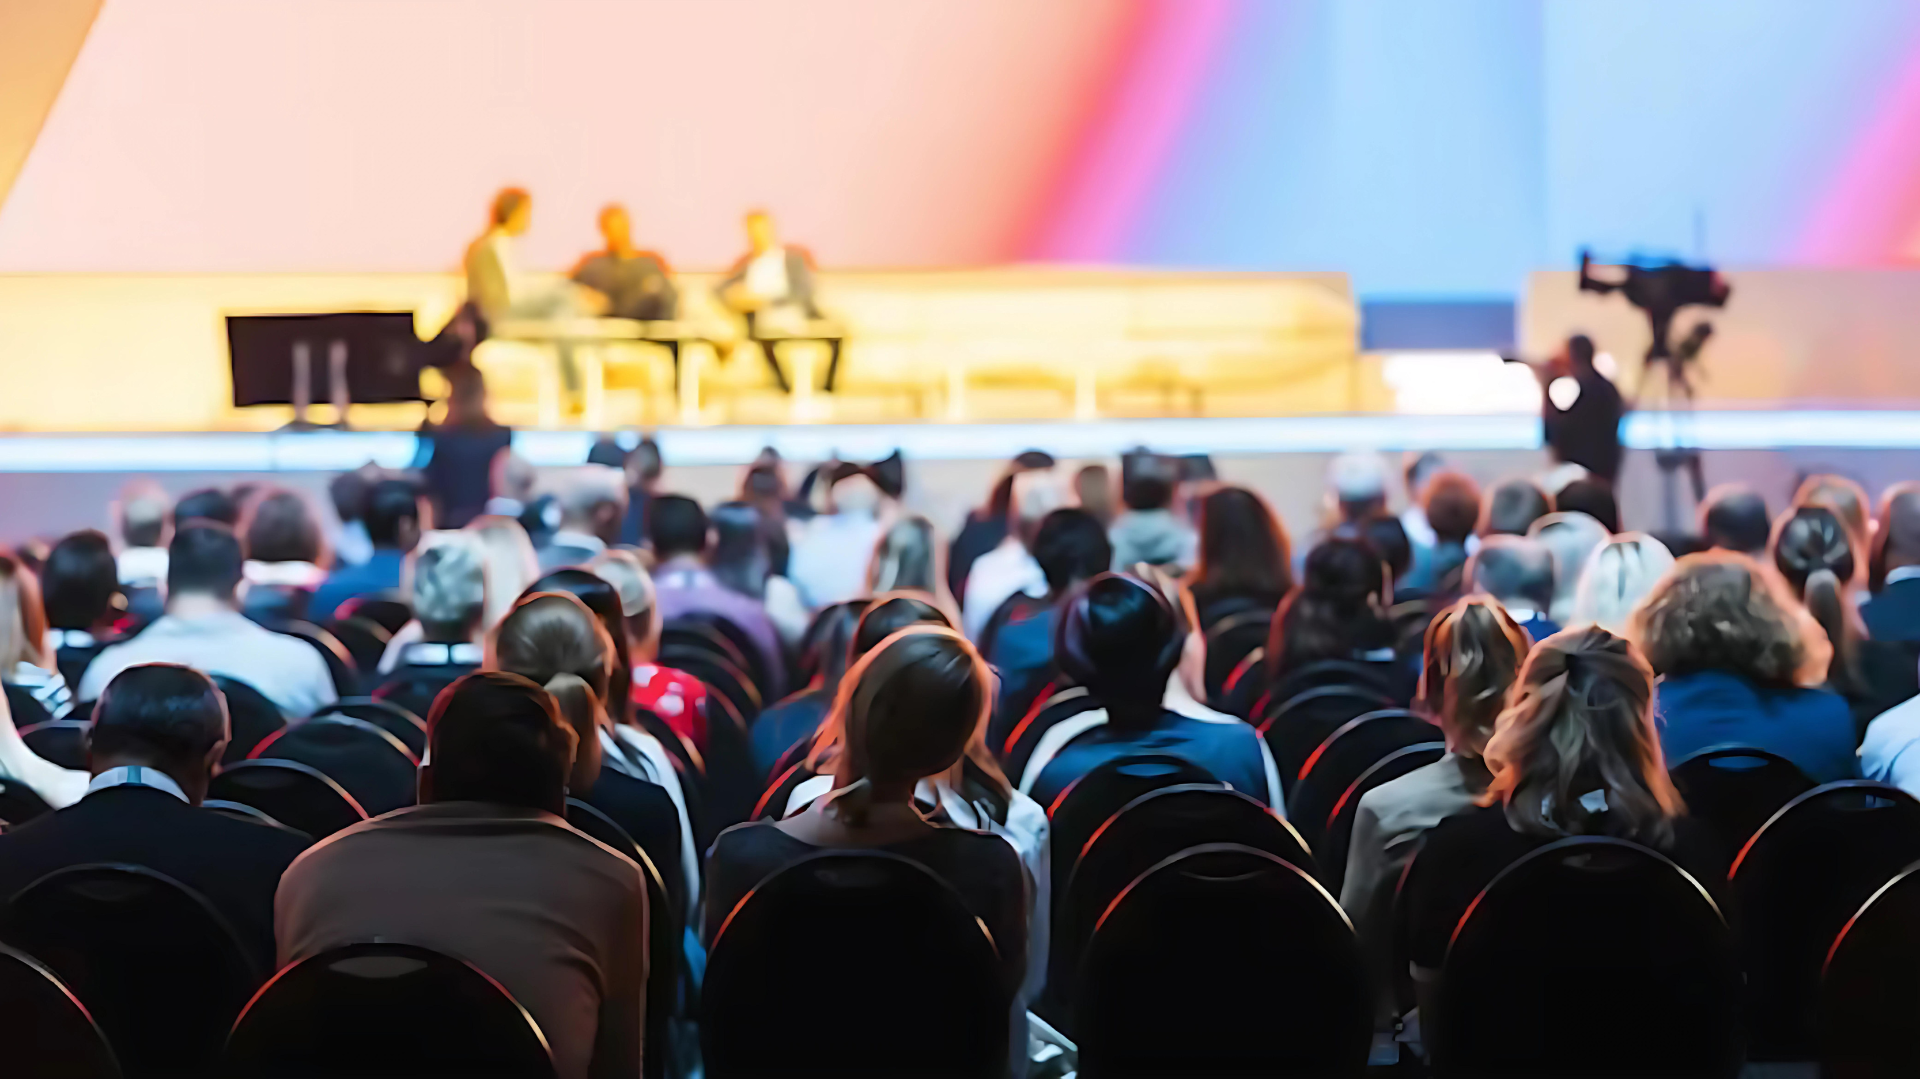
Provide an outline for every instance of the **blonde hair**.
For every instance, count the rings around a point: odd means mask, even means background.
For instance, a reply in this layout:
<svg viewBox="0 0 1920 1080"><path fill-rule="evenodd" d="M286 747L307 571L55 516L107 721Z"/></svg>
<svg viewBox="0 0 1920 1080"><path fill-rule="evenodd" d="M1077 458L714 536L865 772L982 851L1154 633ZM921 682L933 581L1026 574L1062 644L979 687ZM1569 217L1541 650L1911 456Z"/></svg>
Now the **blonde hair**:
<svg viewBox="0 0 1920 1080"><path fill-rule="evenodd" d="M1552 838L1588 833L1598 810L1583 803L1583 797L1596 790L1603 792L1605 810L1624 836L1663 849L1673 844L1673 819L1686 811L1683 802L1669 779L1653 717L1654 671L1627 640L1594 625L1560 632L1535 645L1521 672L1512 703L1501 715L1483 756L1493 776L1480 805L1504 802L1506 818L1514 830L1525 835Z"/></svg>
<svg viewBox="0 0 1920 1080"><path fill-rule="evenodd" d="M1728 671L1757 683L1784 687L1796 685L1799 673L1808 661L1808 646L1794 612L1795 603L1776 576L1766 572L1745 555L1711 550L1683 558L1656 586L1633 618L1631 635L1654 670L1663 675L1681 675L1707 670Z"/></svg>
<svg viewBox="0 0 1920 1080"><path fill-rule="evenodd" d="M473 519L465 528L479 539L484 552L485 587L486 597L483 626L491 629L511 610L521 593L539 577L537 557L527 533L517 520L501 515L483 515Z"/></svg>
<svg viewBox="0 0 1920 1080"><path fill-rule="evenodd" d="M610 684L617 651L603 624L579 598L565 592L544 592L519 600L489 638L488 667L522 676L543 686L556 700L560 713L584 740L593 737Z"/></svg>
<svg viewBox="0 0 1920 1080"><path fill-rule="evenodd" d="M44 649L48 636L48 625L37 577L27 565L11 552L0 552L0 670L10 675L16 664L25 663L47 669L53 668Z"/></svg>
<svg viewBox="0 0 1920 1080"><path fill-rule="evenodd" d="M1424 663L1417 698L1424 711L1439 721L1454 752L1478 757L1491 736L1533 640L1496 600L1483 594L1462 598L1429 623L1424 640Z"/></svg>

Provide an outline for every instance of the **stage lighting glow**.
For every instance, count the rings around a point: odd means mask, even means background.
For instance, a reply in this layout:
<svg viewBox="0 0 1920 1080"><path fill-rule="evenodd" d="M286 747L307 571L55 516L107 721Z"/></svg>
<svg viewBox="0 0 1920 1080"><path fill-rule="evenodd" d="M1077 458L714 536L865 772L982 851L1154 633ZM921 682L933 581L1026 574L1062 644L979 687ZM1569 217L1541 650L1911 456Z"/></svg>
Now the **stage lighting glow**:
<svg viewBox="0 0 1920 1080"><path fill-rule="evenodd" d="M1534 414L1539 411L1539 388L1533 372L1523 365L1505 363L1496 352L1413 351L1383 355L1382 376L1395 395L1395 410L1401 414L1434 415Z"/></svg>

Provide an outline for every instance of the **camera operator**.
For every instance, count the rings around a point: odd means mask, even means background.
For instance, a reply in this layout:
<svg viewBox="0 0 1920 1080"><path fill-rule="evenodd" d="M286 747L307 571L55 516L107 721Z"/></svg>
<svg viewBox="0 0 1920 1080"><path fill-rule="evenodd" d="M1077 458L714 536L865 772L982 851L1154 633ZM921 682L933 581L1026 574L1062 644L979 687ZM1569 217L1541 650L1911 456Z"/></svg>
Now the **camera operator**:
<svg viewBox="0 0 1920 1080"><path fill-rule="evenodd" d="M1612 381L1594 367L1595 348L1591 339L1581 333L1570 337L1561 351L1545 365L1536 368L1543 390L1542 414L1545 438L1557 461L1579 465L1611 485L1616 482L1622 458L1619 425L1628 405Z"/></svg>

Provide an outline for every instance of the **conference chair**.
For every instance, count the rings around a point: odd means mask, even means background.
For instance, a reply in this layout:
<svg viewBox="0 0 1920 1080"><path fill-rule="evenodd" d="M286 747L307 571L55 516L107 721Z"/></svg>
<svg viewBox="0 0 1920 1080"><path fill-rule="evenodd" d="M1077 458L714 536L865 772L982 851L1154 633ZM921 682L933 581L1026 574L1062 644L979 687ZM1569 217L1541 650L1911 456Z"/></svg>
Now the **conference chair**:
<svg viewBox="0 0 1920 1080"><path fill-rule="evenodd" d="M1387 694L1368 685L1334 683L1312 687L1284 699L1277 697L1252 718L1256 730L1268 743L1289 799L1298 783L1301 771L1319 745L1349 721L1365 714L1398 707Z"/></svg>
<svg viewBox="0 0 1920 1080"><path fill-rule="evenodd" d="M311 842L313 838L306 834L279 822L257 808L240 803L214 799L202 800L201 807L234 819L282 830Z"/></svg>
<svg viewBox="0 0 1920 1080"><path fill-rule="evenodd" d="M17 728L22 740L35 755L60 767L83 771L87 771L88 735L92 725L90 720L82 719L52 720Z"/></svg>
<svg viewBox="0 0 1920 1080"><path fill-rule="evenodd" d="M360 616L324 620L321 625L340 642L361 672L375 672L391 640L391 633L373 620Z"/></svg>
<svg viewBox="0 0 1920 1080"><path fill-rule="evenodd" d="M1740 972L1737 945L1719 909L1700 883L1656 851L1613 837L1581 836L1549 843L1514 862L1480 893L1453 934L1430 1011L1422 1006L1423 1029L1434 1070L1443 1075L1595 1075L1732 1076L1741 1065Z"/></svg>
<svg viewBox="0 0 1920 1080"><path fill-rule="evenodd" d="M36 792L24 784L10 779L0 779L0 827L13 828L51 811L52 807Z"/></svg>
<svg viewBox="0 0 1920 1080"><path fill-rule="evenodd" d="M342 786L315 767L301 762L276 759L252 759L223 766L210 783L207 797L255 807L275 820L319 840L368 817L362 807Z"/></svg>
<svg viewBox="0 0 1920 1080"><path fill-rule="evenodd" d="M223 756L223 763L231 764L245 759L259 742L285 726L285 717L274 703L249 684L239 680L216 674L211 677L226 699L230 728L230 742Z"/></svg>
<svg viewBox="0 0 1920 1080"><path fill-rule="evenodd" d="M442 668L401 668L371 691L371 699L396 706L424 721L439 693L473 669L465 666L448 665Z"/></svg>
<svg viewBox="0 0 1920 1080"><path fill-rule="evenodd" d="M710 643L675 642L662 644L657 656L661 665L678 669L700 680L710 690L710 698L715 695L724 698L738 715L742 724L748 723L757 716L763 707L764 699L759 687L745 669L724 650Z"/></svg>
<svg viewBox="0 0 1920 1080"><path fill-rule="evenodd" d="M348 619L353 618L364 619L381 628L389 635L396 633L414 619L409 603L386 596L370 595L352 598L340 605L335 612L317 614L326 618Z"/></svg>
<svg viewBox="0 0 1920 1080"><path fill-rule="evenodd" d="M335 713L298 720L257 745L250 758L303 762L338 782L371 817L415 803L419 760L397 737L379 726L351 716Z"/></svg>
<svg viewBox="0 0 1920 1080"><path fill-rule="evenodd" d="M63 982L42 963L17 950L0 945L0 1010L4 1010L7 1066L18 1075L38 1077L118 1077L122 1068L105 1036L86 1008Z"/></svg>
<svg viewBox="0 0 1920 1080"><path fill-rule="evenodd" d="M762 881L725 917L710 951L701 1000L701 1037L708 1076L1002 1075L1009 1067L1010 994L995 945L952 887L914 861L884 852L830 851L802 859Z"/></svg>
<svg viewBox="0 0 1920 1080"><path fill-rule="evenodd" d="M684 920L658 867L637 842L604 812L574 797L566 800L566 821L579 831L633 860L640 868L646 883L648 903L648 949L649 965L643 1075L649 1077L667 1077L670 1041L674 1038L672 1020L679 1010L682 937Z"/></svg>
<svg viewBox="0 0 1920 1080"><path fill-rule="evenodd" d="M1036 697L1035 701L1010 730L998 753L1003 769L1010 778L1016 779L1022 776L1041 740L1054 726L1086 712L1102 707L1083 686L1066 686Z"/></svg>
<svg viewBox="0 0 1920 1080"><path fill-rule="evenodd" d="M423 715L396 702L370 697L344 699L323 707L313 714L314 718L336 715L343 715L373 724L396 737L414 757L418 758L424 755L427 743L427 730Z"/></svg>
<svg viewBox="0 0 1920 1080"><path fill-rule="evenodd" d="M1796 797L1814 788L1816 784L1788 759L1756 747L1720 746L1699 751L1670 767L1670 777L1686 803L1690 815L1713 825L1730 852L1738 852L1773 814Z"/></svg>
<svg viewBox="0 0 1920 1080"><path fill-rule="evenodd" d="M779 820L785 817L794 792L803 784L819 775L802 761L796 761L778 774L757 801L748 820Z"/></svg>
<svg viewBox="0 0 1920 1080"><path fill-rule="evenodd" d="M1306 756L1289 789L1287 815L1324 863L1330 853L1320 845L1329 821L1343 796L1359 777L1388 754L1408 746L1443 741L1439 727L1405 709L1381 709L1362 714L1337 727Z"/></svg>
<svg viewBox="0 0 1920 1080"><path fill-rule="evenodd" d="M1344 874L1350 852L1358 808L1362 798L1373 789L1441 759L1447 751L1442 740L1399 747L1371 765L1347 787L1335 804L1327 820L1320 847L1319 865L1322 879L1332 891L1339 892L1344 885Z"/></svg>
<svg viewBox="0 0 1920 1080"><path fill-rule="evenodd" d="M228 1036L219 1063L226 1076L492 1076L553 1077L556 1071L546 1039L531 1015L496 981L470 964L423 947L394 943L360 943L325 951L282 969L247 1004Z"/></svg>
<svg viewBox="0 0 1920 1080"><path fill-rule="evenodd" d="M1738 901L1740 935L1747 974L1750 1059L1765 1061L1811 1061L1818 1051L1812 1015L1822 962L1846 923L1882 885L1920 857L1920 802L1900 789L1869 781L1844 781L1815 788L1786 803L1754 835L1734 860L1728 877Z"/></svg>
<svg viewBox="0 0 1920 1080"><path fill-rule="evenodd" d="M1305 869L1268 851L1231 843L1197 845L1162 859L1132 881L1099 919L1079 972L1073 1028L1082 1076L1356 1076L1366 1063L1372 1032L1370 996L1354 931L1334 900Z"/></svg>
<svg viewBox="0 0 1920 1080"><path fill-rule="evenodd" d="M302 620L294 620L273 628L278 632L303 640L315 648L325 661L337 697L345 698L362 694L359 670L350 652L333 634L316 624Z"/></svg>
<svg viewBox="0 0 1920 1080"><path fill-rule="evenodd" d="M128 1074L138 1076L209 1075L227 1029L260 981L233 928L205 898L177 881L146 868L122 864L89 864L62 869L39 879L12 896L0 914L0 940L40 960L66 984L92 1014Z"/></svg>
<svg viewBox="0 0 1920 1080"><path fill-rule="evenodd" d="M765 665L765 659L751 636L731 620L710 612L686 614L674 620L672 626L676 632L696 635L713 646L718 647L731 662L749 677L761 700L770 700L772 695L783 692L784 688L774 686Z"/></svg>
<svg viewBox="0 0 1920 1080"><path fill-rule="evenodd" d="M1208 700L1224 702L1241 681L1251 676L1256 665L1264 659L1264 649L1274 612L1271 608L1257 606L1223 614L1205 627L1204 633L1206 648L1204 683Z"/></svg>
<svg viewBox="0 0 1920 1080"><path fill-rule="evenodd" d="M801 636L796 651L798 660L789 673L789 683L795 687L805 687L821 674L826 632L838 615L838 609L845 608L851 611L856 620L871 603L871 598L864 597L825 606L814 614Z"/></svg>
<svg viewBox="0 0 1920 1080"><path fill-rule="evenodd" d="M52 720L52 716L44 706L25 688L12 683L0 684L0 692L4 693L10 714L16 727L35 726Z"/></svg>
<svg viewBox="0 0 1920 1080"><path fill-rule="evenodd" d="M1835 938L1825 960L1814 1014L1820 1076L1920 1076L1920 1043L1912 1035L1913 1017L1920 1014L1920 862L1906 867L1873 893Z"/></svg>

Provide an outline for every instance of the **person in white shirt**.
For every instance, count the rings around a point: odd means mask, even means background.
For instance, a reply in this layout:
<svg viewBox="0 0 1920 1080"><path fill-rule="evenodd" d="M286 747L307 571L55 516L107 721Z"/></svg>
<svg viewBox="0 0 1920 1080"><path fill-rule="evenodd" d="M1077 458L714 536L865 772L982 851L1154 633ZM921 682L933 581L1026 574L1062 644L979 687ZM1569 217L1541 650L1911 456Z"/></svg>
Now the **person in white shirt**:
<svg viewBox="0 0 1920 1080"><path fill-rule="evenodd" d="M127 667L152 662L178 663L250 684L291 717L303 717L338 699L327 665L316 648L299 639L266 630L241 614L238 592L244 572L241 545L231 529L217 522L197 521L177 529L170 544L166 613L130 640L105 648L87 667L78 690L81 701L96 701L112 678Z"/></svg>
<svg viewBox="0 0 1920 1080"><path fill-rule="evenodd" d="M824 388L833 390L842 344L838 329L820 325L823 316L815 300L813 263L805 249L780 243L771 215L763 210L753 210L744 219L750 248L714 290L722 305L745 320L748 338L760 344L765 361L783 393L792 389L774 354L774 343L779 340L814 340L826 343L830 353Z"/></svg>
<svg viewBox="0 0 1920 1080"><path fill-rule="evenodd" d="M816 609L866 595L868 565L883 528L881 518L883 493L870 477L858 470L848 472L833 482L829 496L832 512L815 517L791 547L788 576L808 607Z"/></svg>
<svg viewBox="0 0 1920 1080"><path fill-rule="evenodd" d="M142 481L132 485L122 496L117 510L124 547L116 559L121 584L133 588L157 588L165 579L167 568L166 531L172 504L164 491L151 481Z"/></svg>
<svg viewBox="0 0 1920 1080"><path fill-rule="evenodd" d="M1920 797L1920 696L1889 709L1868 723L1859 752L1861 773L1864 778L1893 785Z"/></svg>
<svg viewBox="0 0 1920 1080"><path fill-rule="evenodd" d="M1035 470L1015 475L1010 504L1012 518L1008 535L997 547L977 559L969 573L962 602L963 629L969 639L977 641L995 611L1017 592L1037 597L1047 595L1046 576L1027 548L1046 514L1066 504L1065 492L1058 476L1051 470Z"/></svg>

